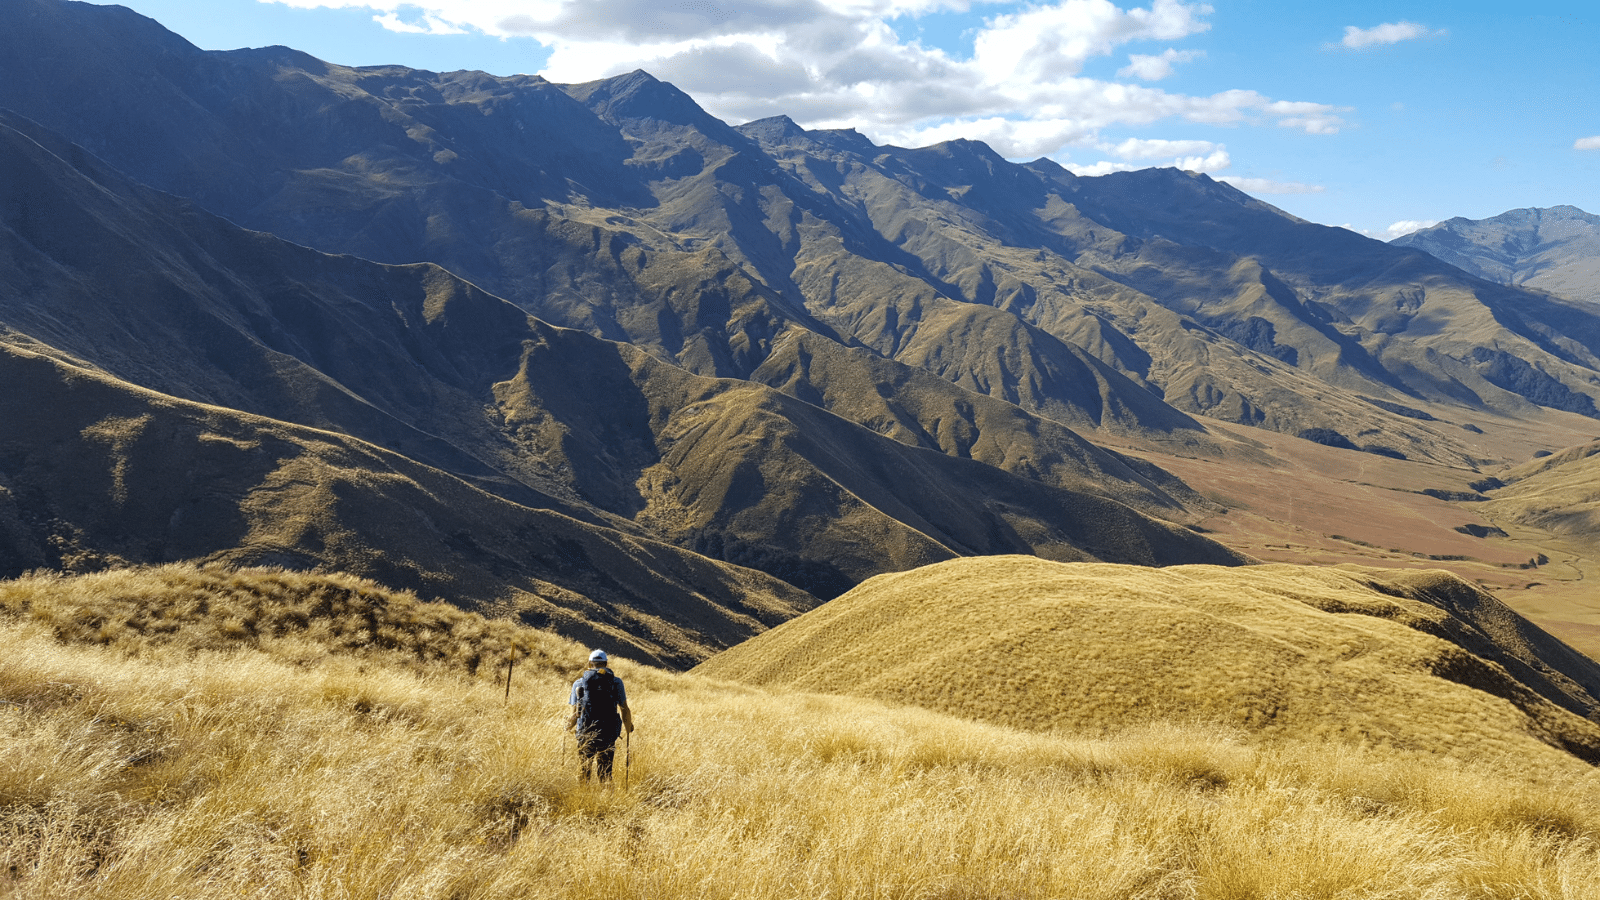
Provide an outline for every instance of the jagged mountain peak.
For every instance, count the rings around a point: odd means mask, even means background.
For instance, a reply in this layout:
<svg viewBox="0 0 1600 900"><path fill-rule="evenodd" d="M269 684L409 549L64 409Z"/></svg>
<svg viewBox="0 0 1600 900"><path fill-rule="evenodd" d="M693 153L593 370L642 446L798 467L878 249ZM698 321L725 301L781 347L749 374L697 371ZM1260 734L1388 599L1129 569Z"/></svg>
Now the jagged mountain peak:
<svg viewBox="0 0 1600 900"><path fill-rule="evenodd" d="M926 151L954 157L964 156L998 160L1004 160L991 146L981 140L966 138L954 138L920 148Z"/></svg>
<svg viewBox="0 0 1600 900"><path fill-rule="evenodd" d="M1259 213L1266 213L1299 224L1312 224L1248 194L1225 182L1216 180L1206 173L1179 169L1174 167L1153 167L1123 172L1114 172L1092 179L1110 190L1125 194L1133 199L1168 208L1181 204L1205 203L1214 206L1235 207Z"/></svg>
<svg viewBox="0 0 1600 900"><path fill-rule="evenodd" d="M792 138L807 137L811 134L786 115L777 115L755 120L737 126L735 130L760 142L776 143Z"/></svg>
<svg viewBox="0 0 1600 900"><path fill-rule="evenodd" d="M1402 246L1412 245L1424 236L1453 232L1466 228L1481 228L1492 227L1530 229L1536 232L1545 226L1575 224L1581 227L1600 228L1600 217L1571 205L1558 205L1551 207L1533 207L1513 209L1488 218L1476 220L1461 216L1452 217L1436 224L1394 239L1391 243Z"/></svg>
<svg viewBox="0 0 1600 900"><path fill-rule="evenodd" d="M1479 221L1458 216L1391 241L1394 246L1422 250L1447 263L1490 281L1532 287L1588 303L1600 300L1600 218L1570 204L1544 208L1518 208Z"/></svg>
<svg viewBox="0 0 1600 900"><path fill-rule="evenodd" d="M807 145L809 149L824 148L829 150L866 156L870 156L883 149L853 127L824 129L804 129L786 115L777 115L745 123L737 127L735 131L767 147L781 147L798 142Z"/></svg>
<svg viewBox="0 0 1600 900"><path fill-rule="evenodd" d="M869 151L877 147L872 141L852 126L847 128L817 129L808 132L814 139L840 147L845 147L860 151Z"/></svg>
<svg viewBox="0 0 1600 900"><path fill-rule="evenodd" d="M245 48L226 52L227 56L235 59L264 61L281 69L298 69L315 74L327 74L329 67L327 62L301 50L281 45L270 45L265 47ZM379 71L388 72L396 70L398 66L370 66L361 68L365 71Z"/></svg>
<svg viewBox="0 0 1600 900"><path fill-rule="evenodd" d="M600 118L614 123L629 120L657 120L683 126L694 126L707 133L734 133L731 128L705 111L689 95L670 83L658 79L641 68L628 73L564 87L567 93L587 106Z"/></svg>
<svg viewBox="0 0 1600 900"><path fill-rule="evenodd" d="M1027 170L1008 161L985 142L964 138L956 138L920 148L883 148L884 152L905 164L924 169L941 170L947 178L953 175L975 181L985 181L1000 177L1013 179Z"/></svg>
<svg viewBox="0 0 1600 900"><path fill-rule="evenodd" d="M1024 167L1042 176L1069 186L1081 177L1072 172L1058 162L1047 157L1040 157L1030 162L1026 163Z"/></svg>
<svg viewBox="0 0 1600 900"><path fill-rule="evenodd" d="M168 52L199 53L204 52L183 37L168 29L156 20L123 6L95 4L76 0L4 0L0 7L6 11L5 19L11 27L25 23L31 28L52 25L80 30L86 29L105 35L115 35L126 40L143 42Z"/></svg>

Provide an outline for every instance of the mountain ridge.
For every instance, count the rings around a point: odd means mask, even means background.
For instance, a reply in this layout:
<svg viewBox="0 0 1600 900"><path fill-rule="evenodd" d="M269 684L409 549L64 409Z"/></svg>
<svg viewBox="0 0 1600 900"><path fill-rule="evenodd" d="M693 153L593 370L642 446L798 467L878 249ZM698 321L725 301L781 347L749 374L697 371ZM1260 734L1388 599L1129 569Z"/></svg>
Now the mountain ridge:
<svg viewBox="0 0 1600 900"><path fill-rule="evenodd" d="M673 123L627 105L585 100L671 88L642 72L568 89L538 79L337 68L260 70L260 59L192 52L196 67L232 66L237 84L273 85L282 99L256 105L354 103L357 124L379 114L412 121L411 138L380 128L365 147L331 169L313 155L288 165L245 155L261 173L248 182L285 184L277 200L221 209L219 187L167 185L242 223L312 246L390 262L432 260L550 321L641 344L699 373L745 377L759 365L777 332L821 324L841 338L896 356L906 328L950 301L999 310L1068 343L1085 341L1104 362L1184 411L1294 433L1315 427L1390 432L1392 449L1461 461L1463 452L1409 433L1409 422L1327 407L1311 384L1289 388L1294 404L1252 370L1262 355L1398 404L1419 398L1513 409L1527 397L1586 413L1593 347L1546 339L1561 309L1537 322L1487 314L1470 282L1414 296L1398 285L1337 287L1358 292L1348 310L1311 297L1329 291L1327 268L1302 274L1282 271L1271 251L1335 240L1377 260L1383 245L1300 222L1229 188L1173 173L1066 180L1046 167L1011 165L975 143L909 150L833 141L833 189L816 179L820 161L787 166L772 132L766 145L702 113L683 92L670 89ZM1243 255L1263 257L1269 274L1240 283L1267 300L1251 325L1199 338L1209 319L1188 308L1158 331L1132 324L1172 303L1171 282L1140 282L1130 264L1232 269ZM1069 213L1075 203L1100 217L1099 227L1068 229L1060 214L970 220L964 212L935 229L906 223L887 190L912 190L925 203L936 168L911 178L907 161L952 160L939 191L952 210L980 209L986 196L1025 188ZM1194 211L1192 182L1212 206L1205 243L1173 256L1178 219L1162 220L1161 253L1151 258L1149 227L1122 222L1114 197L1135 191L1146 221L1160 209ZM1411 306L1429 305L1428 321L1459 309L1485 321L1469 325L1496 343L1479 359L1467 347L1396 340L1420 312ZM727 316L675 298L682 269L717 268ZM1206 354L1209 343L1240 361L1223 366L1149 365L1141 357L1174 344L1188 357ZM1008 396L1039 413L1063 416L1075 401ZM360 174L369 165L413 185L408 199ZM359 218L313 212L342 197L358 200ZM1031 244L1054 260L1044 270L1017 257ZM787 128L782 139L826 147L817 134ZM610 198L626 207L592 217L586 208ZM840 289L865 299L872 312L839 302ZM38 106L38 99L11 94L0 105ZM1217 228L1244 210L1260 222ZM1066 285L1042 300L1028 295L1051 283ZM485 189L470 217L459 204ZM1213 248L1218 233L1234 234L1229 247ZM1007 251L1008 242L1026 232L1036 237ZM887 181L860 182L876 166ZM944 373L957 381L970 376L959 366ZM487 171L526 173L495 181ZM56 109L34 110L68 124ZM588 235L570 226L592 218ZM973 266L984 255L1005 265ZM490 146L490 132L512 138ZM530 284L554 288L531 297ZM264 114L250 128L272 127Z"/></svg>

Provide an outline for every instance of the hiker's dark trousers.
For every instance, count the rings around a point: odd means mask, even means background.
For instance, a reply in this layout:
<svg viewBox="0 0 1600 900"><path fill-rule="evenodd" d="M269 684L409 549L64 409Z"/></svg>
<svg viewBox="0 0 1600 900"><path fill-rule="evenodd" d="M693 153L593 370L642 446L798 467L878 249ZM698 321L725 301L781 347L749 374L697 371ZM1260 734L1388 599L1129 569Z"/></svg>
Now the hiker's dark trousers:
<svg viewBox="0 0 1600 900"><path fill-rule="evenodd" d="M595 774L601 782L612 780L615 751L615 744L621 732L620 721L616 727L607 728L602 725L589 729L580 729L577 736L580 777L586 781L590 779L590 765L593 760Z"/></svg>

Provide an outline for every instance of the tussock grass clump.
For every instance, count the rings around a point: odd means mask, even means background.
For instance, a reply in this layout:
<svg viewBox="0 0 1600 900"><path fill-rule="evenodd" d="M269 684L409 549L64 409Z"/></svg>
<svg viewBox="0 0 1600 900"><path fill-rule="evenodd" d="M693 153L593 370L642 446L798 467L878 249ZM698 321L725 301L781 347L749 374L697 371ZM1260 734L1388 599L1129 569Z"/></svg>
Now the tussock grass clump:
<svg viewBox="0 0 1600 900"><path fill-rule="evenodd" d="M1023 731L859 698L764 689L619 663L639 726L613 789L582 785L572 776L572 743L560 727L571 670L530 666L509 697L483 676L393 653L325 654L309 663L265 639L201 648L211 637L154 644L61 642L53 624L29 614L0 622L0 896L466 898L650 897L654 900L777 900L781 898L1055 898L1163 900L1263 897L1589 898L1600 881L1600 778L1578 762L1560 773L1369 746L1289 740L1261 747L1238 730L1151 722L1108 737Z"/></svg>
<svg viewBox="0 0 1600 900"><path fill-rule="evenodd" d="M162 647L209 651L253 647L308 664L334 655L484 674L503 669L514 648L518 666L571 668L577 645L552 634L504 620L492 620L441 602L423 602L410 592L393 590L366 579L342 573L307 573L274 568L235 568L178 564L69 576L45 571L0 584L0 612L45 626L62 642L103 644L132 652Z"/></svg>

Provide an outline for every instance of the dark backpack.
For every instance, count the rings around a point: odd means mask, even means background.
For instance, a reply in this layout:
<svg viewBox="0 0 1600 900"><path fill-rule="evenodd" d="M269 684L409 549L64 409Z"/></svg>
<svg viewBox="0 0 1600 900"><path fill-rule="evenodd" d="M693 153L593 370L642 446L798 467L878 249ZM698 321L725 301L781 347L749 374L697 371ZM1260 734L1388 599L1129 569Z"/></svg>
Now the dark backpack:
<svg viewBox="0 0 1600 900"><path fill-rule="evenodd" d="M577 705L579 713L577 728L580 732L608 726L619 727L621 720L617 709L620 698L619 681L613 674L592 668L584 673L577 686Z"/></svg>

